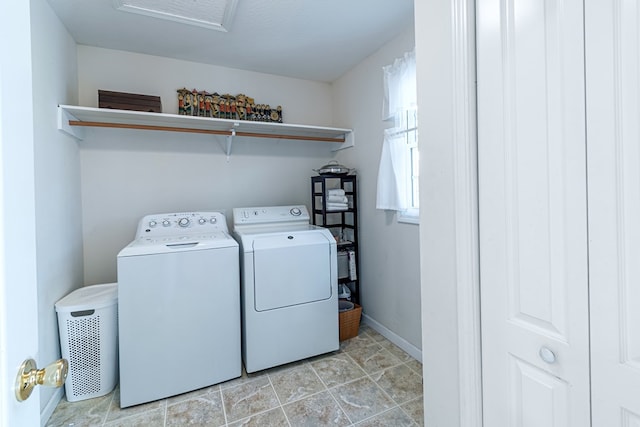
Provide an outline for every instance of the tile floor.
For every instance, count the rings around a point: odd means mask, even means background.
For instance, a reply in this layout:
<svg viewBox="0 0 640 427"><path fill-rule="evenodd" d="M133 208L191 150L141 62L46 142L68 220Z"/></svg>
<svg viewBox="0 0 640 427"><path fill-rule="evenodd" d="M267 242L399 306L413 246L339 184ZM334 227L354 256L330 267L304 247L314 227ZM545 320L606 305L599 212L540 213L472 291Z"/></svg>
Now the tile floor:
<svg viewBox="0 0 640 427"><path fill-rule="evenodd" d="M112 426L278 426L423 426L422 365L406 353L368 326L362 325L358 336L342 343L339 351L252 374L243 373L242 377L214 386L177 396L120 410L118 388L106 396L72 403L62 400L45 426L51 427Z"/></svg>

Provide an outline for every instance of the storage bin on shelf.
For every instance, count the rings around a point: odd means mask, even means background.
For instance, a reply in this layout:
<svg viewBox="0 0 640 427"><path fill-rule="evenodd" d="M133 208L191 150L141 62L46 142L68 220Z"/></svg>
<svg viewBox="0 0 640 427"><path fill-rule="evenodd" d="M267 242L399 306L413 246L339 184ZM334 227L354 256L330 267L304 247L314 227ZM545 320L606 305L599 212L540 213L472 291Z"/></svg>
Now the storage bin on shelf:
<svg viewBox="0 0 640 427"><path fill-rule="evenodd" d="M359 326L362 309L360 305L344 300L340 300L339 303L341 307L348 307L345 309L339 309L339 340L343 341L347 339L352 338L358 335Z"/></svg>
<svg viewBox="0 0 640 427"><path fill-rule="evenodd" d="M118 362L117 345L117 283L87 286L77 289L60 300L54 305L57 312L62 357L69 362L69 370L65 383L66 401L72 402L106 395L115 388L117 381L117 366Z"/></svg>

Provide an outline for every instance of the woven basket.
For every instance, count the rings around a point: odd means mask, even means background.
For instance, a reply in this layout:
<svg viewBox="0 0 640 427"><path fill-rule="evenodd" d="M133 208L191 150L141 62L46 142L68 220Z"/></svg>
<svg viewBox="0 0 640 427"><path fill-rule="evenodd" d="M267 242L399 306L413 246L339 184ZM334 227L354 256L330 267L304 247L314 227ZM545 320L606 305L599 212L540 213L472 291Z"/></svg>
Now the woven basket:
<svg viewBox="0 0 640 427"><path fill-rule="evenodd" d="M343 341L347 339L352 338L358 335L359 326L362 309L360 305L354 303L354 308L343 312L339 312L339 340Z"/></svg>

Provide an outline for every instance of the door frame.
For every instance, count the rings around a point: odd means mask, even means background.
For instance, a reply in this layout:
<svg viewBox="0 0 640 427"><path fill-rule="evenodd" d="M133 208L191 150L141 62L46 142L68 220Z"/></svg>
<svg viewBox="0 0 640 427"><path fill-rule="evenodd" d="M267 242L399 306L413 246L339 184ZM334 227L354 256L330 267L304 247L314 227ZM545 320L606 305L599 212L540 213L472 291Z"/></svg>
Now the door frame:
<svg viewBox="0 0 640 427"><path fill-rule="evenodd" d="M0 6L0 54L2 58L0 69L0 298L0 390L0 425L36 426L41 424L40 401L40 391L36 388L28 400L19 403L16 399L14 385L19 366L25 358L34 358L40 367L38 347L38 318L36 256L35 186L34 137L31 46L31 13L30 2L2 2Z"/></svg>
<svg viewBox="0 0 640 427"><path fill-rule="evenodd" d="M415 33L420 134L429 136L420 140L421 161L420 184L420 232L423 350L429 344L431 351L423 351L425 424L436 425L482 426L482 404L478 205L475 42L475 25L476 13L474 0L433 0L429 2L414 1Z"/></svg>

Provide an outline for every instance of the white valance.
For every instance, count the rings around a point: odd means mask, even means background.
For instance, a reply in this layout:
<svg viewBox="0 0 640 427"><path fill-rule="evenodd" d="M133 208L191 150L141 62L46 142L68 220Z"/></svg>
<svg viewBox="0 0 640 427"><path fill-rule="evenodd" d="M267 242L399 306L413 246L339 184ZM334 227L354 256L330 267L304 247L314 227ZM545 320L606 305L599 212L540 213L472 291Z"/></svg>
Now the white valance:
<svg viewBox="0 0 640 427"><path fill-rule="evenodd" d="M384 94L382 120L390 120L395 118L400 112L416 108L417 104L415 51L404 53L403 57L397 59L390 65L383 67L384 85Z"/></svg>

